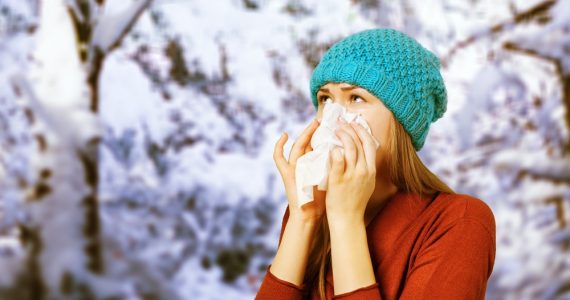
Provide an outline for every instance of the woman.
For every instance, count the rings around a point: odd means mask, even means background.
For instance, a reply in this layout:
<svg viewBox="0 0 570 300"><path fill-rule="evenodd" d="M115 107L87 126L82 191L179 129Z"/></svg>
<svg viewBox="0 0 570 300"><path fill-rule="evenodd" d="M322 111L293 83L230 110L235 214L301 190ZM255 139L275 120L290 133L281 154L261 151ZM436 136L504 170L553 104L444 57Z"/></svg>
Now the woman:
<svg viewBox="0 0 570 300"><path fill-rule="evenodd" d="M491 209L481 200L465 194L457 194L423 165L416 152L423 147L430 124L443 116L447 103L445 86L439 71L440 64L436 56L405 34L392 29L370 29L353 34L334 44L324 55L312 74L310 85L312 100L318 115L293 144L288 161L283 156L283 147L287 139L286 133L276 142L274 158L284 182L288 203L283 219L278 251L263 280L255 299L484 299L487 282L493 269L495 254L495 220ZM344 124L335 132L346 150L343 156L338 149L332 150L327 192L314 190L314 200L298 208L294 174L296 160L311 149L310 142L326 103L339 103L350 111L362 114L370 127L372 136L359 124ZM381 143L377 150L372 137Z"/></svg>

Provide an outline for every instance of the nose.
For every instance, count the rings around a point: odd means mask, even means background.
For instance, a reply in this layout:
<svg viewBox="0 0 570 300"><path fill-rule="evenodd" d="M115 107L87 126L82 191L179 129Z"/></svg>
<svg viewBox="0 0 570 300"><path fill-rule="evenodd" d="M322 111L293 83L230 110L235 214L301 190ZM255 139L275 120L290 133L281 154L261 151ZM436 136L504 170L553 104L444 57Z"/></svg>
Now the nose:
<svg viewBox="0 0 570 300"><path fill-rule="evenodd" d="M348 103L346 101L340 100L332 99L326 104L332 104L332 103L342 106L347 109L348 109Z"/></svg>
<svg viewBox="0 0 570 300"><path fill-rule="evenodd" d="M331 104L333 103L343 107L346 112L353 112L346 101L338 100L339 101L335 100L328 103Z"/></svg>
<svg viewBox="0 0 570 300"><path fill-rule="evenodd" d="M337 104L344 107L346 109L348 108L346 103L343 101L336 101L338 102L334 102Z"/></svg>

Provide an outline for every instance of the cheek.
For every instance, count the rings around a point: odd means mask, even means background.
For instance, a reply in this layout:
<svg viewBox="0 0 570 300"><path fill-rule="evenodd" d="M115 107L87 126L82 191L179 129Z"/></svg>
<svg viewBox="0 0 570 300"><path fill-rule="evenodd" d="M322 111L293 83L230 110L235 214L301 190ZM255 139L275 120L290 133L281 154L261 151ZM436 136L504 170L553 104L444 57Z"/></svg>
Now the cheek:
<svg viewBox="0 0 570 300"><path fill-rule="evenodd" d="M382 123L377 120L373 120L371 121L367 121L371 130L373 137L382 144L383 146L386 141L386 126Z"/></svg>

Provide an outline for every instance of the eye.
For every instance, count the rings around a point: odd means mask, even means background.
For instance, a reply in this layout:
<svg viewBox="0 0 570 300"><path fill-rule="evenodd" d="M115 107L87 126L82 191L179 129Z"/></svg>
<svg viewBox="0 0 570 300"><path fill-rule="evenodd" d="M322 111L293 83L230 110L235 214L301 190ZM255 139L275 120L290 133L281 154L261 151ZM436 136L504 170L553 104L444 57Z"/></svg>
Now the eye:
<svg viewBox="0 0 570 300"><path fill-rule="evenodd" d="M361 97L357 95L353 95L352 98L354 100L359 99L362 101L356 101L359 102L365 102L365 100Z"/></svg>
<svg viewBox="0 0 570 300"><path fill-rule="evenodd" d="M318 99L320 103L323 103L325 99L332 99L328 96L320 96Z"/></svg>
<svg viewBox="0 0 570 300"><path fill-rule="evenodd" d="M352 95L351 97L352 101L357 102L355 103L366 102L363 98L357 95ZM331 97L326 95L323 95L318 97L318 101L319 103L323 103L328 99L332 99ZM359 100L359 101L357 100L358 98Z"/></svg>

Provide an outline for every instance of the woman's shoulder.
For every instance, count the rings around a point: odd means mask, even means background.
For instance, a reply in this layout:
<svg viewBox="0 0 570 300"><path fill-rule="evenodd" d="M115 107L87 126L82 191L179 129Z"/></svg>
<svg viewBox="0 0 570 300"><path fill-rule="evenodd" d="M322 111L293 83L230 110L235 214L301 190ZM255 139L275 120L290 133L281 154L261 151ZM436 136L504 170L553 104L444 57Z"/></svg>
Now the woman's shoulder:
<svg viewBox="0 0 570 300"><path fill-rule="evenodd" d="M440 225L452 226L455 224L468 222L481 225L493 235L494 235L496 228L494 213L489 205L481 199L471 195L458 193L446 193L442 192L431 205L435 207L434 212L439 220Z"/></svg>
<svg viewBox="0 0 570 300"><path fill-rule="evenodd" d="M458 217L473 218L488 218L494 216L491 207L483 200L474 196L468 194L454 193L449 193L441 192L438 198L440 202L441 208Z"/></svg>

